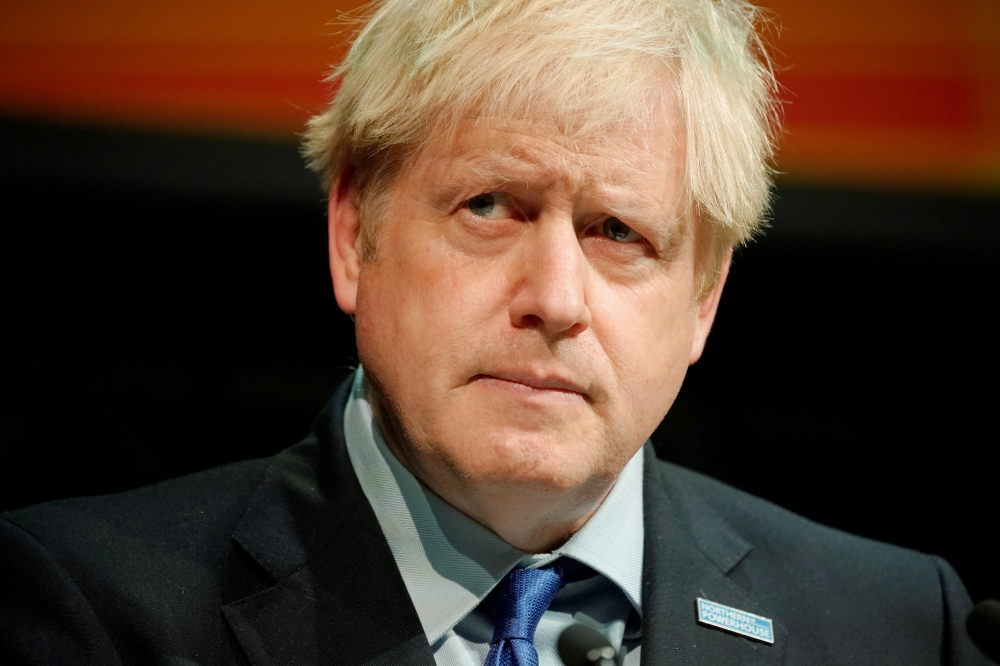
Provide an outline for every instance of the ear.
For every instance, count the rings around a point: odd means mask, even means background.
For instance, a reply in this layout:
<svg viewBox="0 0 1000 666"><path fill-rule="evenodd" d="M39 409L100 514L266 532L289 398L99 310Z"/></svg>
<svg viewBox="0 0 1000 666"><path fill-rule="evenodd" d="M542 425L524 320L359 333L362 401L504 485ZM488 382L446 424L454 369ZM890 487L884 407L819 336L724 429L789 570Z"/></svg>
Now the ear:
<svg viewBox="0 0 1000 666"><path fill-rule="evenodd" d="M695 332L693 340L689 364L693 364L699 360L702 354L715 317L725 282L727 278L732 258L732 247L725 254L717 281L712 291L700 304L697 312Z"/></svg>
<svg viewBox="0 0 1000 666"><path fill-rule="evenodd" d="M359 231L358 200L357 190L353 179L354 171L353 167L347 165L340 173L331 188L328 203L328 238L330 266L335 296L339 307L348 315L353 315L356 310L358 285L361 264L361 248Z"/></svg>

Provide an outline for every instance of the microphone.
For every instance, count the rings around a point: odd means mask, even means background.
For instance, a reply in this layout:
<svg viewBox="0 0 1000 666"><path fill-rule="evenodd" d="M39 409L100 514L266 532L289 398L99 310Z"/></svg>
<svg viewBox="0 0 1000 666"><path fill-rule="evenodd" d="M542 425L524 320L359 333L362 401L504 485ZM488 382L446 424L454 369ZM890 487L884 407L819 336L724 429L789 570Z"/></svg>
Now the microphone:
<svg viewBox="0 0 1000 666"><path fill-rule="evenodd" d="M607 639L598 631L588 626L580 624L573 624L565 629L559 637L557 647L560 658L566 666L618 666L619 662L617 658L616 652Z"/></svg>
<svg viewBox="0 0 1000 666"><path fill-rule="evenodd" d="M985 656L996 662L1000 663L1000 601L993 599L989 599L980 602L973 607L966 619L966 630L973 642Z"/></svg>

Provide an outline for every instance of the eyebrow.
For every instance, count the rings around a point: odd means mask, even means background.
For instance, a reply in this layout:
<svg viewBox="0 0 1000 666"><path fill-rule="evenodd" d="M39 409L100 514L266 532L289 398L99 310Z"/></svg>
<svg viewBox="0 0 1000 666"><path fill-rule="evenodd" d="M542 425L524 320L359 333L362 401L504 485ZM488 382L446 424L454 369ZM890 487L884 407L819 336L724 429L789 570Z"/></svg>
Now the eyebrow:
<svg viewBox="0 0 1000 666"><path fill-rule="evenodd" d="M474 173L478 187L489 189L502 186L512 182L531 184L542 170L528 161L511 156L510 153L497 151L469 158L462 158L451 160L452 164L436 187L434 199L441 204L452 205L460 193L470 188L468 173ZM509 162L513 158L519 165L512 168ZM508 163L505 167L502 162Z"/></svg>

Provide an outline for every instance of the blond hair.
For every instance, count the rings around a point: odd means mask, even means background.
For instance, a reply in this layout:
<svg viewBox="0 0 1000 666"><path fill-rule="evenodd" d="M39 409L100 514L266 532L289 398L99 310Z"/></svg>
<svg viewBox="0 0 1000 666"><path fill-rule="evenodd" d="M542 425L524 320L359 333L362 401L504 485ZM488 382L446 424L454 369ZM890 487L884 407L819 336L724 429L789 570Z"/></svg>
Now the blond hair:
<svg viewBox="0 0 1000 666"><path fill-rule="evenodd" d="M560 122L567 134L578 136L618 126L649 121L653 98L672 96L680 111L686 154L686 186L691 210L709 225L702 229L700 295L714 283L725 249L748 241L761 226L769 203L773 134L777 125L774 77L758 33L759 10L743 0L385 0L372 7L342 63L327 78L339 88L327 111L310 119L303 149L310 167L320 173L327 190L341 169L353 168L359 193L363 252L374 254L378 212L404 159L421 148L434 132L451 130L463 116L509 119L544 115Z"/></svg>

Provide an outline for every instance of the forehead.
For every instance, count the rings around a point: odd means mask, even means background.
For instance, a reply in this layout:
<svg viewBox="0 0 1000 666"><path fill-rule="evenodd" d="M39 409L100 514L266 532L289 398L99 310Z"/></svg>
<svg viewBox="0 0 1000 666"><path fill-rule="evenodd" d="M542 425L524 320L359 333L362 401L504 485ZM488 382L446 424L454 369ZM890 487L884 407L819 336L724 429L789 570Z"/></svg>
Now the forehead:
<svg viewBox="0 0 1000 666"><path fill-rule="evenodd" d="M683 179L684 157L682 134L674 117L666 108L642 122L606 126L586 132L568 132L565 123L543 116L533 118L497 120L471 117L464 118L446 131L436 130L425 145L409 162L401 176L430 181L439 189L461 189L471 182L483 187L522 186L534 190L551 188L564 190L574 196L612 194L628 200L670 198L677 201Z"/></svg>

